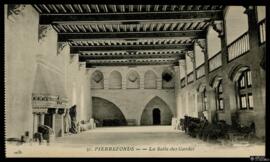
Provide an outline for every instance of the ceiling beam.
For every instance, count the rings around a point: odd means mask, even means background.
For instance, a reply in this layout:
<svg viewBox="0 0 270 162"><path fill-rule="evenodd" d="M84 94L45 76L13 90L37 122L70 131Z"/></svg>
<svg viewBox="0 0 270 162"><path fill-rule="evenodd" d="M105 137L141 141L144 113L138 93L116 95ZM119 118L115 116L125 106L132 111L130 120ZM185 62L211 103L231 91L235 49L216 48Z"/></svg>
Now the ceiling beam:
<svg viewBox="0 0 270 162"><path fill-rule="evenodd" d="M177 45L134 45L116 46L71 46L70 49L70 53L74 53L75 54L80 52L81 51L88 51L92 52L97 51L133 51L150 50L162 50L166 49L169 50L173 49L182 50L190 50L194 47L190 44L179 44Z"/></svg>
<svg viewBox="0 0 270 162"><path fill-rule="evenodd" d="M59 33L58 36L58 42L64 42L72 40L77 40L82 41L82 40L103 39L133 39L152 38L156 39L161 38L169 38L176 37L193 38L202 39L206 37L206 31L200 30L188 30L186 31L168 31L148 32L121 32L115 33L111 32L101 33Z"/></svg>
<svg viewBox="0 0 270 162"><path fill-rule="evenodd" d="M86 62L86 68L90 68L98 66L129 66L144 65L170 65L175 64L175 65L179 62L177 61L169 61L161 62L155 61L153 62L124 62L120 63L122 62L114 63L90 63Z"/></svg>
<svg viewBox="0 0 270 162"><path fill-rule="evenodd" d="M183 56L180 56L185 54L177 53L179 54L175 54L159 55L157 54L153 55L149 54L139 55L132 54L134 55L109 55L105 56L103 55L99 56L91 55L80 55L79 57L79 61L94 60L99 60L103 59L107 60L124 59L146 59L144 60L151 59L155 59L153 58L160 59L173 59L171 58L179 59Z"/></svg>
<svg viewBox="0 0 270 162"><path fill-rule="evenodd" d="M209 10L205 11L201 10L202 11L188 11L166 12L141 12L119 13L77 13L51 14L53 13L47 14L41 14L40 17L40 24L42 25L55 23L74 22L74 23L79 22L85 22L83 23L92 22L112 22L117 21L121 22L121 21L133 23L133 22L142 21L156 20L160 21L165 20L173 20L177 21L192 20L196 20L196 19L201 21L206 20L222 20L222 10Z"/></svg>

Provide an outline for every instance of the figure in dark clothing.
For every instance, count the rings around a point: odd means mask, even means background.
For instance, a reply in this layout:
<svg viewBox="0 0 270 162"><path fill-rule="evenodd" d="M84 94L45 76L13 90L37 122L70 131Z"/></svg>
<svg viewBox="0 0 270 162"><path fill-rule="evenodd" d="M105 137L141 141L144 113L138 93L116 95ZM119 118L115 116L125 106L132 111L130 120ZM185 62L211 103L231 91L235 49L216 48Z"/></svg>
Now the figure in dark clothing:
<svg viewBox="0 0 270 162"><path fill-rule="evenodd" d="M77 126L76 113L77 115L76 110L76 105L75 105L71 107L69 112L71 120L71 125L70 132L76 134L77 132Z"/></svg>

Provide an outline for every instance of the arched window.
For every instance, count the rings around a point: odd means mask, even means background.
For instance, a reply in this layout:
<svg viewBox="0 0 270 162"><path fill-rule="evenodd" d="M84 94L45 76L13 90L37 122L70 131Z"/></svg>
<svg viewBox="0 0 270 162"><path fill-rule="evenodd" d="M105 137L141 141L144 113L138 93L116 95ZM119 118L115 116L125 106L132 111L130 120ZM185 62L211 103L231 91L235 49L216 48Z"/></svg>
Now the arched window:
<svg viewBox="0 0 270 162"><path fill-rule="evenodd" d="M147 89L156 89L157 85L156 74L152 71L150 70L146 72L144 78L144 88Z"/></svg>
<svg viewBox="0 0 270 162"><path fill-rule="evenodd" d="M109 88L112 89L121 89L122 87L122 77L120 73L121 72L115 71L114 71L110 74L109 83Z"/></svg>
<svg viewBox="0 0 270 162"><path fill-rule="evenodd" d="M216 99L217 110L223 111L224 109L223 91L222 80L220 80L216 88L215 87Z"/></svg>
<svg viewBox="0 0 270 162"><path fill-rule="evenodd" d="M201 110L203 111L207 111L208 109L208 108L207 93L205 84L201 84L198 89L199 100L201 101Z"/></svg>
<svg viewBox="0 0 270 162"><path fill-rule="evenodd" d="M243 71L238 79L236 83L237 91L238 93L239 103L238 105L239 109L243 110L248 109L253 109L254 105L253 104L252 87L251 71L249 69L244 71Z"/></svg>

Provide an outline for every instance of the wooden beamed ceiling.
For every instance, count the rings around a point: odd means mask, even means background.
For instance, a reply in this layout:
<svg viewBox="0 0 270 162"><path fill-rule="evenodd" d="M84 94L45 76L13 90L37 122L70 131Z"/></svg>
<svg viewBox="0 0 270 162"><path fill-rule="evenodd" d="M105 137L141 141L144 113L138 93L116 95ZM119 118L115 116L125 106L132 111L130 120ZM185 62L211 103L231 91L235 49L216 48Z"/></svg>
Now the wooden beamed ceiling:
<svg viewBox="0 0 270 162"><path fill-rule="evenodd" d="M124 5L102 4L39 4L32 6L40 13L40 25L52 25L55 30L58 34L58 42L68 42L71 48L71 54L79 54L79 60L87 63L87 67L100 66L133 65L149 65L172 64L177 64L179 59L184 59L184 55L185 51L193 50L193 42L197 39L206 39L206 29L212 21L223 19L223 12L224 6L220 5Z"/></svg>

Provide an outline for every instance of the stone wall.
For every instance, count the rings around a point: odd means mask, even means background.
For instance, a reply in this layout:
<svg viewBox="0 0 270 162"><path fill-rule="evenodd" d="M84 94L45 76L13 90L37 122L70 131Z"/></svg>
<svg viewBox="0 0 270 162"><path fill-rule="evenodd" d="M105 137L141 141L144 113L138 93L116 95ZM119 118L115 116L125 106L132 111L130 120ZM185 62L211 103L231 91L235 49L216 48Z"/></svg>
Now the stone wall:
<svg viewBox="0 0 270 162"><path fill-rule="evenodd" d="M147 66L129 67L123 66L121 67L103 67L91 68L91 74L98 70L103 73L104 79L104 89L96 89L95 87L91 87L92 89L91 93L92 93L91 97L98 97L106 100L113 103L115 105L121 110L125 117L127 121L133 121L135 125L141 125L141 119L143 112L147 106L147 105L153 98L158 97L165 102L159 102L155 105L151 105L158 108L164 109L164 104L168 105L169 111L173 115L167 115L169 113L165 113L166 115L164 122L164 123L168 124L172 116L175 116L176 112L175 105L175 90L170 88L170 89L166 88L162 90L162 72L170 70L173 75L173 81L175 78L174 73L174 69L170 66ZM122 89L110 89L109 86L110 81L109 79L110 73L117 71L121 74L122 78ZM127 89L126 84L128 78L128 75L131 70L136 72L139 76L140 85L139 88ZM157 84L156 88L144 88L144 81L145 73L150 70L156 74L156 84ZM152 115L148 117L152 119ZM145 83L148 84L148 82Z"/></svg>
<svg viewBox="0 0 270 162"><path fill-rule="evenodd" d="M39 14L29 5L25 5L19 13L8 15L9 12L7 4L5 6L5 88L6 132L6 137L9 138L14 137L19 138L28 130L30 135L33 133L33 121L32 98L32 93L44 93L44 89L56 94L50 94L53 95L59 95L67 97L69 102L68 106L74 105L76 104L78 108L78 120L85 120L91 118L91 101L90 92L91 92L88 72L85 67L85 64L78 63L78 58L70 56L69 49L69 45L57 44L57 34L51 26L39 26ZM54 76L52 77L48 78L48 76Z"/></svg>

